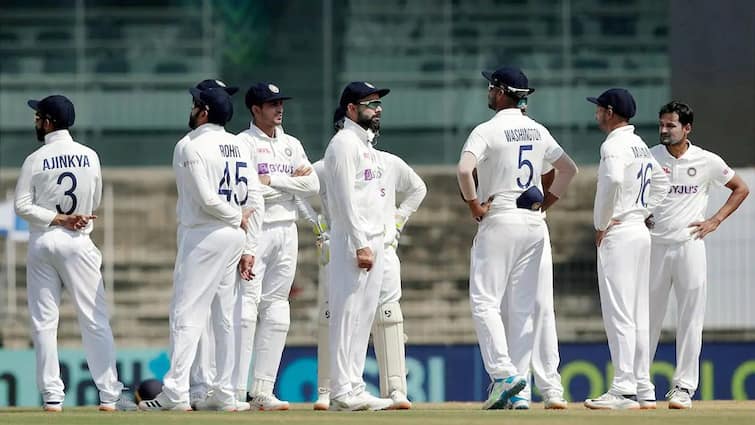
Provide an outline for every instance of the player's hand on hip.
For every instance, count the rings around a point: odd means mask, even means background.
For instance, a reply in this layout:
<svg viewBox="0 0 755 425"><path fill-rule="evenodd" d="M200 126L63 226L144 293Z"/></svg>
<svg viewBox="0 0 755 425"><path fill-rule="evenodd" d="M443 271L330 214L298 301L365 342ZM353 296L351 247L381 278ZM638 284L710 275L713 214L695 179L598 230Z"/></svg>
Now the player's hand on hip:
<svg viewBox="0 0 755 425"><path fill-rule="evenodd" d="M296 177L303 176L307 176L311 174L312 170L312 168L308 166L300 166L294 171L293 176Z"/></svg>
<svg viewBox="0 0 755 425"><path fill-rule="evenodd" d="M249 208L247 209L242 209L242 219L240 224L240 228L244 230L245 232L248 231L249 227L249 221L248 221L254 210L253 208Z"/></svg>
<svg viewBox="0 0 755 425"><path fill-rule="evenodd" d="M254 255L246 254L241 256L238 266L239 273L243 279L248 281L253 279L255 276L252 272L255 260Z"/></svg>
<svg viewBox="0 0 755 425"><path fill-rule="evenodd" d="M361 248L356 250L357 259L357 263L358 267L370 271L373 265L374 261L374 257L373 253L369 247L364 247L366 248Z"/></svg>
<svg viewBox="0 0 755 425"><path fill-rule="evenodd" d="M692 228L691 233L693 239L702 239L708 234L716 230L721 223L717 218L713 218L699 222L695 222L691 223L688 227Z"/></svg>
<svg viewBox="0 0 755 425"><path fill-rule="evenodd" d="M490 196L487 201L480 204L477 199L471 200L466 202L471 212L473 217L477 222L481 222L482 220L488 212L492 204L494 197Z"/></svg>
<svg viewBox="0 0 755 425"><path fill-rule="evenodd" d="M597 230L596 232L595 241L596 247L600 247L600 246L605 235L606 231Z"/></svg>

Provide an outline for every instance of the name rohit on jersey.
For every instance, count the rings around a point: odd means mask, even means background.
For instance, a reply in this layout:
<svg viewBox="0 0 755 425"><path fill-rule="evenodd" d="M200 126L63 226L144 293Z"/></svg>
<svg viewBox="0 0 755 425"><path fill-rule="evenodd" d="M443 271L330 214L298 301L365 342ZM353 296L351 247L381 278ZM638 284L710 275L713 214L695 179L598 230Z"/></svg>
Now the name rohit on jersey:
<svg viewBox="0 0 755 425"><path fill-rule="evenodd" d="M43 159L43 171L60 168L90 167L90 161L87 155L60 155Z"/></svg>
<svg viewBox="0 0 755 425"><path fill-rule="evenodd" d="M694 194L698 193L699 187L698 185L676 185L672 184L669 188L668 194Z"/></svg>
<svg viewBox="0 0 755 425"><path fill-rule="evenodd" d="M240 158L241 154L238 146L236 145L224 144L226 145L219 145L219 149L222 156L227 158L229 157L236 158Z"/></svg>
<svg viewBox="0 0 755 425"><path fill-rule="evenodd" d="M541 140L541 136L539 130L535 128L519 128L517 129L508 129L504 130L504 134L508 142L512 142L531 141Z"/></svg>
<svg viewBox="0 0 755 425"><path fill-rule="evenodd" d="M635 158L649 158L652 156L648 148L643 146L632 146L631 148Z"/></svg>

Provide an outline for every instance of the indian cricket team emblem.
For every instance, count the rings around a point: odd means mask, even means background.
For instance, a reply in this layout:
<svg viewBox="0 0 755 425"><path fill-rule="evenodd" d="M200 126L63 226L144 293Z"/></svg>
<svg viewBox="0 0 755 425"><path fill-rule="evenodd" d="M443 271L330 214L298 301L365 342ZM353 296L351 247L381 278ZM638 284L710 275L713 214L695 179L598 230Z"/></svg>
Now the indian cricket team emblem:
<svg viewBox="0 0 755 425"><path fill-rule="evenodd" d="M269 90L273 93L278 94L280 91L278 87L273 84L269 84L268 87Z"/></svg>
<svg viewBox="0 0 755 425"><path fill-rule="evenodd" d="M366 86L371 89L373 89L376 87L370 83L366 82L364 83L365 85Z"/></svg>
<svg viewBox="0 0 755 425"><path fill-rule="evenodd" d="M687 171L688 176L693 177L696 175L697 171L694 167L689 167Z"/></svg>
<svg viewBox="0 0 755 425"><path fill-rule="evenodd" d="M293 156L292 155L292 151L291 148L287 147L286 149L285 147L285 154L289 157Z"/></svg>
<svg viewBox="0 0 755 425"><path fill-rule="evenodd" d="M226 86L226 85L223 81L219 80L214 80L216 84L220 87L221 87L225 88Z"/></svg>

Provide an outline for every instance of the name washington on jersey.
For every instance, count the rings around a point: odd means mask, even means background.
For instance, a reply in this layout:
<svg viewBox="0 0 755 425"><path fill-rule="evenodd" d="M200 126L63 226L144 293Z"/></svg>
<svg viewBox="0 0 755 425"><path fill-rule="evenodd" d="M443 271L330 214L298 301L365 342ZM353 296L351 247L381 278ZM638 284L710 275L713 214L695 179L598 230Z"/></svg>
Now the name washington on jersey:
<svg viewBox="0 0 755 425"><path fill-rule="evenodd" d="M535 128L519 128L515 129L505 129L504 134L508 142L513 142L530 141L541 140L541 136L539 130Z"/></svg>
<svg viewBox="0 0 755 425"><path fill-rule="evenodd" d="M43 159L43 171L61 168L73 168L80 167L78 168L90 167L90 161L87 155L84 154L80 155L60 155Z"/></svg>

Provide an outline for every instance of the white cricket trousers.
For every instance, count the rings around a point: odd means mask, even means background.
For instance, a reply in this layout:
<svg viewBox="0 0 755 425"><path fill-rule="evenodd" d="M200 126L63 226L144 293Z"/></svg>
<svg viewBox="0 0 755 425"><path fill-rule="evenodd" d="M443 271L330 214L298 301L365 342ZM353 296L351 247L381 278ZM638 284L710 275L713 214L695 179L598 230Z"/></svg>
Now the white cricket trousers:
<svg viewBox="0 0 755 425"><path fill-rule="evenodd" d="M234 396L231 381L234 349L232 315L238 262L245 242L244 230L223 225L215 225L185 229L183 233L177 255L170 315L170 368L163 380L163 393L174 403L189 402L190 368L196 355L200 336L210 317L213 326L216 368L212 389L222 402L233 402Z"/></svg>
<svg viewBox="0 0 755 425"><path fill-rule="evenodd" d="M349 243L346 235L334 228L330 241L329 285L328 289L330 313L329 323L331 382L331 398L338 398L351 392L356 395L365 389L363 375L370 334L378 304L383 277L383 249L382 234L370 237L368 243L374 255L374 263L370 271L358 268L355 249Z"/></svg>
<svg viewBox="0 0 755 425"><path fill-rule="evenodd" d="M597 250L598 279L602 314L614 370L614 376L611 388L612 392L624 395L637 395L639 399L655 399L654 387L650 379L649 288L650 236L648 230L642 221L635 222L623 222L610 227Z"/></svg>
<svg viewBox="0 0 755 425"><path fill-rule="evenodd" d="M668 299L672 286L677 301L676 334L676 358L677 364L671 385L687 389L693 392L697 389L699 380L699 361L702 345L702 335L706 302L707 278L706 249L703 240L690 240L682 243L667 244L652 242L651 247L650 272L650 313L651 359L655 354L668 304Z"/></svg>
<svg viewBox="0 0 755 425"><path fill-rule="evenodd" d="M261 293L259 298L257 325L253 348L254 368L253 372L256 388L253 393L271 394L278 372L290 323L290 315L289 296L295 275L298 250L298 234L295 222L264 223L262 235L258 248L259 256L254 266L255 279L260 280Z"/></svg>
<svg viewBox="0 0 755 425"><path fill-rule="evenodd" d="M479 225L471 251L470 282L470 303L476 331L484 364L491 380L504 378L518 373L517 367L513 364L509 354L509 346L503 321L503 308L509 312L510 326L510 335L518 335L516 344L520 344L522 348L531 351L533 342L533 332L523 329L528 323L531 328L538 283L538 274L544 243L545 222L540 215L523 211L502 211L486 216ZM509 290L510 304L506 307L502 306L504 295Z"/></svg>
<svg viewBox="0 0 755 425"><path fill-rule="evenodd" d="M517 317L511 317L511 312L515 310L517 295L513 299L507 291L505 298L505 304L508 314L504 323L507 327L507 338L511 342L510 355L513 363L521 375L526 376L530 382L530 375L533 375L535 384L544 396L555 393L563 395L563 387L558 369L560 360L554 310L553 287L553 274L552 253L547 222L544 228L544 240L542 258L540 264L536 299L532 321L518 327L523 335L512 335L511 323L515 321ZM516 342L526 337L528 332L532 332L533 343L531 347ZM531 399L531 388L529 385L519 393L520 397Z"/></svg>
<svg viewBox="0 0 755 425"><path fill-rule="evenodd" d="M42 233L34 233L30 235L27 259L27 296L37 368L37 385L45 402L62 402L64 398L64 384L60 376L59 361L57 347L57 333L62 287L66 288L70 294L76 311L89 370L98 389L100 401L106 403L118 401L123 387L117 376L114 342L110 326L104 286L100 270L102 259L101 254L87 234L58 228Z"/></svg>

